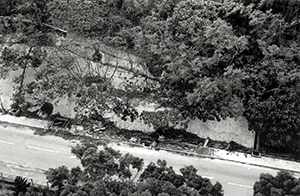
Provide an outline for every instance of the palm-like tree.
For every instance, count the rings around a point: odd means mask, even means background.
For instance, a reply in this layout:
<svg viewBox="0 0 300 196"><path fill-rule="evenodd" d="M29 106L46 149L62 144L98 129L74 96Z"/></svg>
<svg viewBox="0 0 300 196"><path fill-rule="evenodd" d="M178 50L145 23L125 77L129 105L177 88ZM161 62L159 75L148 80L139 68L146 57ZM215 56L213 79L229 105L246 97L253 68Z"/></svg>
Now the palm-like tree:
<svg viewBox="0 0 300 196"><path fill-rule="evenodd" d="M14 196L25 195L26 191L27 193L27 188L30 187L30 183L26 181L28 180L27 179L20 176L17 176L14 181L14 186L13 190L14 192Z"/></svg>

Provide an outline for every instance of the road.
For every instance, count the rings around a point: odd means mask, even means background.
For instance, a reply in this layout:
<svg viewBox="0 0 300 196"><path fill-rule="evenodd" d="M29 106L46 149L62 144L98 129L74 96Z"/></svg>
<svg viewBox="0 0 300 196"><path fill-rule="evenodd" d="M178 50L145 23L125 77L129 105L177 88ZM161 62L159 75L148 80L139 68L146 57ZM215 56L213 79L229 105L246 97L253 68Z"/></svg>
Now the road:
<svg viewBox="0 0 300 196"><path fill-rule="evenodd" d="M80 165L80 162L71 154L70 149L76 143L64 140L58 137L50 136L43 136L33 135L33 130L23 127L7 124L0 124L0 171L5 175L20 175L32 179L36 182L45 183L46 181L43 172L49 168L55 168L61 165L65 165L70 168ZM275 175L277 171L270 169L214 159L190 157L186 157L160 150L158 151L147 149L130 147L123 145L118 145L113 142L110 146L124 153L128 152L144 159L146 165L151 161L156 162L157 159L165 159L169 165L173 166L174 169L177 173L181 167L192 165L197 169L199 174L208 178L214 183L218 180L222 185L226 196L249 196L253 195L253 184L258 180L260 173L269 173Z"/></svg>
<svg viewBox="0 0 300 196"><path fill-rule="evenodd" d="M62 165L65 165L69 167L75 167L80 165L80 161L71 154L71 146L77 145L76 144L58 137L50 136L43 136L33 135L34 131L27 127L23 127L11 124L1 123L0 126L0 147L1 151L0 156L0 172L7 176L12 175L21 175L32 179L37 182L44 184L47 182L43 172L50 168L55 168Z"/></svg>

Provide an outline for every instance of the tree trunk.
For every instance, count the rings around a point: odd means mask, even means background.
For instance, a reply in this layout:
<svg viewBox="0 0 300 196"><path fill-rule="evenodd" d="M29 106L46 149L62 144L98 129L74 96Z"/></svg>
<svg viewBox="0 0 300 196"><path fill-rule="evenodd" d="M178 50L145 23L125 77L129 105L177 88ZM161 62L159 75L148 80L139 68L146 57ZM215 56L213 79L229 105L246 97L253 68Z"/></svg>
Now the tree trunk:
<svg viewBox="0 0 300 196"><path fill-rule="evenodd" d="M1 108L4 114L8 113L7 112L5 108L4 107L1 97L0 98L0 102Z"/></svg>
<svg viewBox="0 0 300 196"><path fill-rule="evenodd" d="M27 66L27 62L25 62L24 65L23 71L21 77L20 85L19 87L19 91L17 95L16 104L17 110L20 110L20 102L23 90L23 87L25 76Z"/></svg>
<svg viewBox="0 0 300 196"><path fill-rule="evenodd" d="M20 102L23 91L23 87L25 78L25 75L27 67L28 60L25 60L23 63L24 66L23 69L22 73L21 78L19 89L19 91L17 95L16 105L16 109L19 110L20 110L20 103L22 102ZM33 46L31 46L27 54L27 55L31 55L30 54L33 48Z"/></svg>

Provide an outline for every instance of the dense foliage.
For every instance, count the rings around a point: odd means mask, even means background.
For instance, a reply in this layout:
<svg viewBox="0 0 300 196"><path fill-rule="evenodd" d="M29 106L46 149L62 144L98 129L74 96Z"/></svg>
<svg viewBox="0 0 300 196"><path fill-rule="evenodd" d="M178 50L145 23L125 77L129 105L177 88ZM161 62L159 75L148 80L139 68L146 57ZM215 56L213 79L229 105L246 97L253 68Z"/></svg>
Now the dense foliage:
<svg viewBox="0 0 300 196"><path fill-rule="evenodd" d="M81 161L82 167L73 168L70 170L64 166L46 171L46 176L52 187L57 187L57 195L87 195L91 196L95 195L134 195L139 196L144 195L163 196L171 195L175 196L188 195L210 195L219 196L223 195L222 186L217 182L214 186L208 178L203 178L197 174L197 170L192 166L190 166L180 169L181 174L176 174L172 168L167 166L165 161L159 160L155 163L151 163L143 170L143 160L130 154L123 155L111 148L105 146L101 149L95 145L90 143L85 143L82 145L78 145L71 150ZM139 176L138 181L134 179Z"/></svg>
<svg viewBox="0 0 300 196"><path fill-rule="evenodd" d="M272 195L281 196L287 195L291 196L295 196L300 194L300 179L296 179L291 173L284 171L280 171L275 177L269 174L261 174L260 177L259 181L254 184L254 196L274 196Z"/></svg>
<svg viewBox="0 0 300 196"><path fill-rule="evenodd" d="M55 0L41 6L40 1L35 0L35 7L46 12L37 11L33 13L46 13L41 18L39 14L28 13L37 18L35 26L27 31L21 28L15 28L27 32L39 32L41 22L46 21L58 27L82 36L96 38L109 45L132 52L142 58L144 63L152 74L160 83L160 89L150 89L161 97L161 104L175 108L180 112L180 117L197 117L202 120L220 120L232 117L245 116L249 123L249 128L256 131L260 137L260 145L262 149L297 153L299 150L300 128L300 90L299 86L300 80L299 58L300 44L299 1L271 0L261 0L227 1L223 3L211 1L176 0L144 1L129 0L83 1L61 1ZM82 75L78 77L71 77L77 72L73 72L63 77L59 74L54 77L52 86L45 78L40 84L48 84L47 90L56 87L58 92L76 91L81 98L84 106L107 107L100 104L110 97L95 93L99 88L103 93L103 84L109 84L92 77L94 85L87 85ZM6 2L0 1L8 8L1 13L3 21L9 21L3 24L18 24L5 19L9 16L15 16L14 6L19 5L19 1ZM70 58L60 60L59 65L70 66L69 72L76 69L75 61ZM59 72L54 62L44 73L54 73ZM9 52L4 57L4 62L11 62ZM84 86L81 92L77 92L80 86ZM28 16L26 12L20 16ZM146 113L144 119L150 116Z"/></svg>
<svg viewBox="0 0 300 196"><path fill-rule="evenodd" d="M142 58L152 74L160 79L161 87L159 93L164 99L164 104L179 109L183 116L197 117L203 120L217 120L244 115L248 120L250 129L256 131L260 136L260 144L262 148L284 151L298 150L300 137L299 128L300 124L299 113L299 76L299 53L300 49L299 36L300 25L299 20L300 1L283 1L279 0L269 1L246 1L221 3L209 1L176 1L172 0L164 1L129 1L124 0L117 3L110 1L102 2L80 3L73 13L75 17L69 18L74 25L83 20L75 18L92 10L81 5L89 6L94 5L94 10L112 10L96 16L101 23L94 23L95 17L86 14L89 28L77 26L69 28L82 34L87 33L84 29L92 29L93 25L103 27L103 22L106 16L111 20L122 19L122 24L115 28L116 21L112 22L110 27L100 29L102 33L95 35L91 32L87 36L96 36L108 44L123 49L130 50ZM59 16L58 9L54 13L53 20L62 22L61 18L66 18L64 10ZM126 10L133 10L134 17L128 17Z"/></svg>
<svg viewBox="0 0 300 196"><path fill-rule="evenodd" d="M14 185L13 189L14 193L14 196L25 195L26 191L27 193L27 188L30 187L30 183L27 182L27 179L24 178L20 176L17 176L14 181Z"/></svg>

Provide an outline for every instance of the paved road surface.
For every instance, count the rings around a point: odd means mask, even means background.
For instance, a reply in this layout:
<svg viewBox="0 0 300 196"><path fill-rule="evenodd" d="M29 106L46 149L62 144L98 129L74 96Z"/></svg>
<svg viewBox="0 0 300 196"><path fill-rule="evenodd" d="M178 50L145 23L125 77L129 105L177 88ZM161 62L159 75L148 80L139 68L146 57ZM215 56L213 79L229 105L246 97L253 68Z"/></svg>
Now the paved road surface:
<svg viewBox="0 0 300 196"><path fill-rule="evenodd" d="M31 178L35 181L46 182L45 176L42 173L49 168L54 168L63 165L70 167L74 167L79 165L79 161L70 152L70 147L76 144L57 137L51 136L41 136L33 135L33 131L28 128L5 124L0 124L0 171L7 175L20 175ZM252 166L214 159L187 157L182 156L163 151L156 151L147 149L133 148L122 145L111 144L112 147L125 153L127 152L145 159L145 166L151 161L156 162L157 159L165 159L176 171L185 166L193 165L197 168L200 175L210 178L214 184L217 180L222 184L226 196L249 196L253 195L252 187L254 183L258 178L261 173L270 173L274 175L277 171L260 167Z"/></svg>
<svg viewBox="0 0 300 196"><path fill-rule="evenodd" d="M62 165L65 165L69 167L74 167L80 165L80 161L71 154L71 146L76 144L69 141L63 140L62 138L51 136L43 136L33 135L34 131L26 127L22 127L4 123L5 124L0 124L0 171L5 175L20 175L32 178L35 182L45 183L46 179L43 173L45 171L49 168L55 168Z"/></svg>

